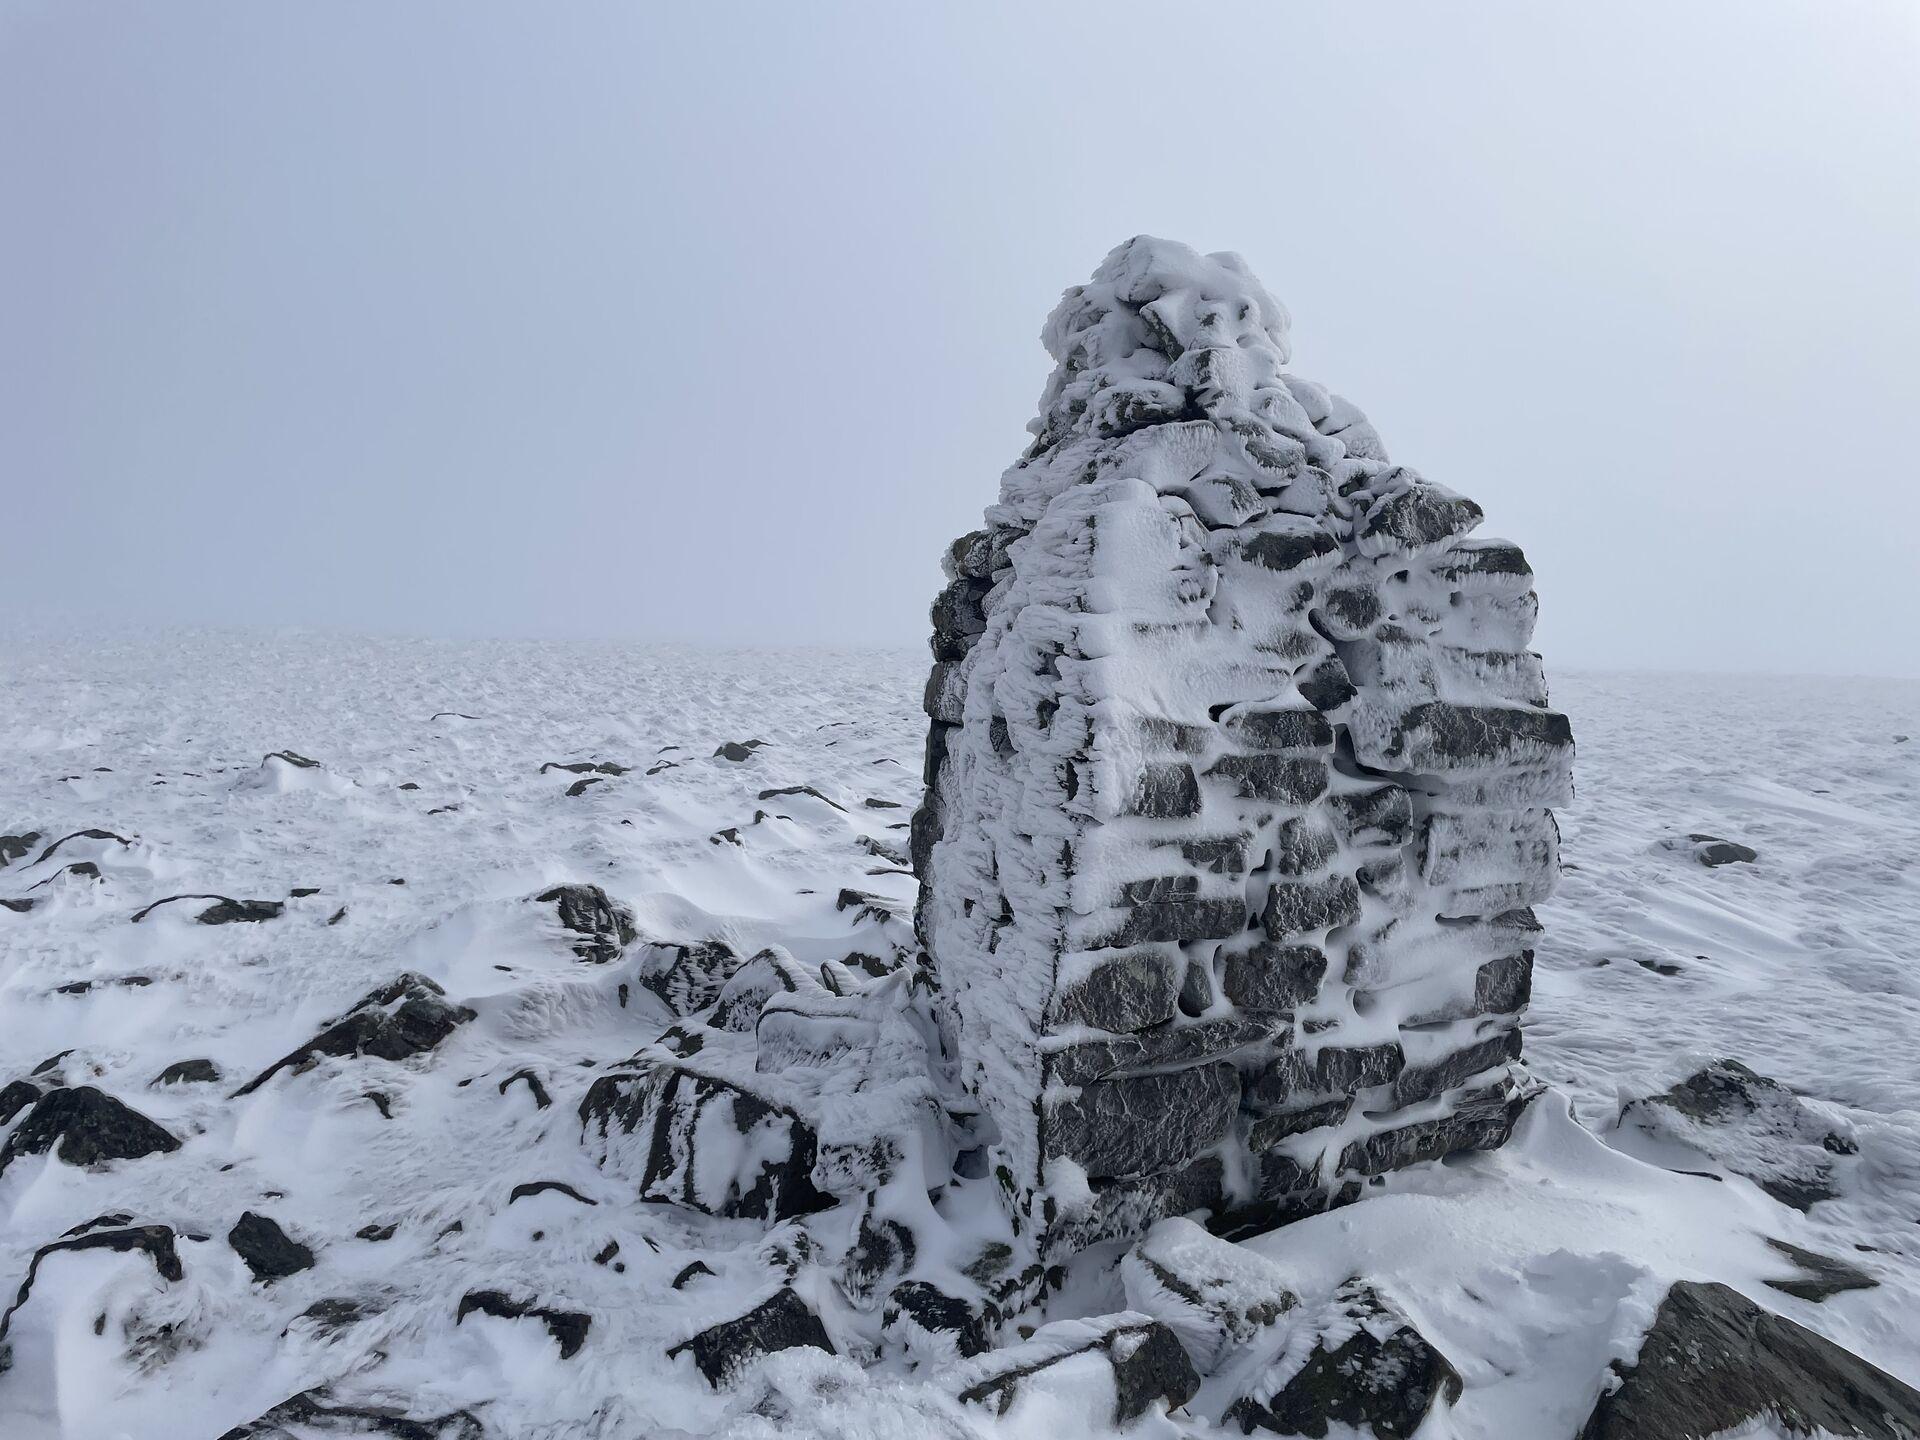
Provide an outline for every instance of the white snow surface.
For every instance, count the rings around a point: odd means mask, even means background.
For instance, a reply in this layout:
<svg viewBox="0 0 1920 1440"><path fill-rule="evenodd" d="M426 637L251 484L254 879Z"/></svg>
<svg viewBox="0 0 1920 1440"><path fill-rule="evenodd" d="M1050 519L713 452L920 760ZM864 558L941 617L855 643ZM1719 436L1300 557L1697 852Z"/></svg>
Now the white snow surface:
<svg viewBox="0 0 1920 1440"><path fill-rule="evenodd" d="M915 883L871 846L901 847L920 788L920 652L711 652L616 645L436 642L327 635L34 629L0 639L0 833L41 832L39 845L0 870L0 897L39 903L0 915L0 1086L62 1053L51 1074L117 1095L183 1140L179 1151L87 1170L30 1154L0 1173L0 1309L43 1244L109 1211L176 1230L185 1278L165 1284L144 1256L95 1251L49 1259L13 1325L14 1366L0 1376L0 1435L10 1440L208 1440L308 1388L425 1417L468 1408L498 1437L1100 1435L1099 1407L1064 1392L997 1416L956 1402L952 1375L866 1355L838 1297L807 1293L844 1353L786 1352L718 1394L672 1346L772 1292L765 1227L646 1204L584 1152L576 1106L593 1076L655 1038L670 1018L648 998L624 1008L528 895L565 880L601 884L653 939L778 945L807 963L847 952L862 921L834 903L843 886L910 908ZM1286 1275L1306 1314L1356 1273L1398 1304L1465 1376L1465 1394L1421 1435L1526 1440L1571 1436L1674 1278L1720 1279L1912 1383L1920 1383L1920 878L1920 739L1920 682L1575 673L1556 668L1554 698L1578 736L1578 802L1560 815L1566 876L1543 918L1526 1059L1547 1086L1505 1149L1395 1174L1358 1204L1249 1241L1249 1272ZM1860 1156L1840 1171L1843 1194L1800 1214L1699 1152L1654 1147L1617 1113L1717 1056L1734 1056L1852 1128ZM415 1060L331 1060L232 1100L231 1092L369 991L411 969L479 1016ZM317 1255L314 1267L266 1285L252 1281L224 1237L243 1210L271 1215ZM1072 1321L1129 1310L1120 1254L1092 1250L1032 1321ZM461 1295L484 1287L592 1317L585 1343L567 1359L539 1321L455 1316ZM1880 1283L1814 1304L1765 1286L1794 1272L1768 1236L1847 1261ZM196 925L197 902L135 911L182 892L288 901L284 914L260 924ZM1754 846L1758 861L1709 869L1662 841L1700 831ZM1218 1375L1186 1410L1144 1418L1132 1435L1207 1435ZM365 1318L330 1331L300 1313L331 1296L363 1301ZM592 758L633 767L569 797L577 775L540 766ZM220 1084L151 1085L165 1065L213 1059ZM562 1180L594 1205L552 1190L508 1204L515 1185ZM36 863L50 841L92 827L130 842L78 840ZM531 1068L554 1098L543 1111L510 1075ZM799 795L762 802L759 791L808 784L845 809ZM718 744L763 739L743 764L712 756ZM696 1257L716 1272L675 1290L670 1282ZM262 759L284 750L321 762L318 771Z"/></svg>

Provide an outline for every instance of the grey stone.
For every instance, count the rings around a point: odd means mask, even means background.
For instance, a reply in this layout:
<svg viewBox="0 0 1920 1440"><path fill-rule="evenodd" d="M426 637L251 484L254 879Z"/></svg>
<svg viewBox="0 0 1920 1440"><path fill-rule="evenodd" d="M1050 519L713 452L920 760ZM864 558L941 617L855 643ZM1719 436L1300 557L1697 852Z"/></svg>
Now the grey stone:
<svg viewBox="0 0 1920 1440"><path fill-rule="evenodd" d="M1517 1028L1506 1030L1457 1050L1440 1061L1404 1070L1394 1083L1394 1100L1397 1105L1408 1106L1437 1096L1466 1082L1482 1072L1518 1058L1521 1052L1521 1032Z"/></svg>
<svg viewBox="0 0 1920 1440"><path fill-rule="evenodd" d="M1327 957L1319 948L1308 945L1279 945L1263 941L1247 951L1227 955L1221 985L1228 999L1241 1008L1258 1011L1286 1012L1310 1002L1317 993L1327 970Z"/></svg>
<svg viewBox="0 0 1920 1440"><path fill-rule="evenodd" d="M228 1233L228 1243L241 1258L256 1281L268 1283L313 1267L316 1258L309 1247L291 1239L277 1221L253 1211L244 1212Z"/></svg>
<svg viewBox="0 0 1920 1440"><path fill-rule="evenodd" d="M536 895L536 903L555 905L561 927L581 937L571 945L575 955L583 961L600 964L616 960L637 935L632 912L614 901L597 885L575 883L553 887Z"/></svg>
<svg viewBox="0 0 1920 1440"><path fill-rule="evenodd" d="M1052 1007L1054 1027L1082 1025L1113 1033L1142 1030L1173 1018L1184 962L1162 950L1131 950L1101 962L1073 985L1055 996Z"/></svg>
<svg viewBox="0 0 1920 1440"><path fill-rule="evenodd" d="M1615 1364L1616 1384L1605 1385L1577 1440L1701 1440L1738 1431L1752 1421L1769 1422L1796 1435L1825 1434L1875 1440L1910 1440L1920 1433L1920 1392L1801 1326L1762 1309L1726 1285L1680 1281L1669 1289L1632 1365Z"/></svg>
<svg viewBox="0 0 1920 1440"><path fill-rule="evenodd" d="M236 1099L252 1092L285 1068L303 1072L324 1056L342 1058L368 1055L396 1062L437 1048L461 1025L476 1018L474 1009L449 1003L437 982L409 971L363 997L352 1009L326 1026L318 1035L233 1092Z"/></svg>
<svg viewBox="0 0 1920 1440"><path fill-rule="evenodd" d="M721 1217L772 1220L812 1213L831 1203L814 1185L812 1174L819 1147L816 1133L794 1110L732 1082L676 1063L660 1062L600 1077L591 1085L579 1108L583 1137L603 1167L612 1159L620 1171L637 1179L640 1196ZM736 1136L717 1161L698 1152L702 1134ZM751 1135L752 1145L738 1144Z"/></svg>
<svg viewBox="0 0 1920 1440"><path fill-rule="evenodd" d="M1154 818L1172 819L1189 818L1200 813L1201 803L1198 784L1192 766L1184 762L1152 762L1143 767L1124 806L1124 813Z"/></svg>
<svg viewBox="0 0 1920 1440"><path fill-rule="evenodd" d="M1361 917L1358 883L1353 877L1336 875L1318 882L1278 881L1271 889L1262 921L1269 939L1279 942L1300 935L1354 923Z"/></svg>
<svg viewBox="0 0 1920 1440"><path fill-rule="evenodd" d="M717 1390L735 1381L751 1365L767 1355L791 1348L813 1347L831 1354L837 1353L818 1316L791 1287L785 1287L743 1316L709 1327L666 1351L670 1358L687 1351L699 1371Z"/></svg>
<svg viewBox="0 0 1920 1440"><path fill-rule="evenodd" d="M1073 1099L1046 1102L1042 1115L1042 1143L1047 1155L1071 1158L1094 1177L1111 1178L1144 1175L1170 1170L1195 1158L1228 1133L1241 1090L1238 1074L1231 1064L1210 1064L1172 1072L1113 1079L1083 1086Z"/></svg>
<svg viewBox="0 0 1920 1440"><path fill-rule="evenodd" d="M1005 1415L1026 1389L1047 1387L1051 1368L1082 1356L1099 1355L1111 1366L1115 1405L1111 1416L1090 1417L1115 1428L1128 1426L1156 1406L1177 1407L1186 1403L1199 1389L1200 1379L1174 1332L1158 1321L1116 1320L1072 1322L1047 1327L1024 1345L1012 1347L992 1360L999 1362L959 1392L961 1402L980 1405L997 1415Z"/></svg>
<svg viewBox="0 0 1920 1440"><path fill-rule="evenodd" d="M1249 756L1228 755L1216 760L1206 773L1209 777L1218 777L1230 782L1239 797L1299 806L1310 805L1326 792L1328 785L1328 767L1323 759L1261 754Z"/></svg>
<svg viewBox="0 0 1920 1440"><path fill-rule="evenodd" d="M1326 1436L1334 1423L1386 1440L1410 1440L1435 1408L1457 1401L1464 1387L1458 1371L1409 1321L1366 1284L1349 1281L1322 1319L1322 1331L1302 1365L1276 1392L1246 1394L1229 1405L1224 1418L1247 1432L1257 1428L1285 1435Z"/></svg>
<svg viewBox="0 0 1920 1440"><path fill-rule="evenodd" d="M178 1150L180 1143L171 1133L123 1102L91 1086L53 1089L39 1096L0 1147L0 1174L19 1156L52 1153L63 1162L80 1168Z"/></svg>

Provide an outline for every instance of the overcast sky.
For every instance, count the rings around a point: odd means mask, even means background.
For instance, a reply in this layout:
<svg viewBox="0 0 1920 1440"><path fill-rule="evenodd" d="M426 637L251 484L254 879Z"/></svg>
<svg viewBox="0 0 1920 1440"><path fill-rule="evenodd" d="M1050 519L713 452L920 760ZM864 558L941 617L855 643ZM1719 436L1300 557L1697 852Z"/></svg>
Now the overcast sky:
<svg viewBox="0 0 1920 1440"><path fill-rule="evenodd" d="M1366 409L1397 459L1474 498L1536 564L1549 664L1920 673L1920 7L1889 3L1186 5L1165 4L216 5L4 1L0 26L0 567L9 608L166 621L306 625L458 635L591 635L722 641L899 643L920 639L944 541L974 524L1021 446L1048 366L1036 335L1059 292L1138 231L1239 252L1294 313L1294 365Z"/></svg>

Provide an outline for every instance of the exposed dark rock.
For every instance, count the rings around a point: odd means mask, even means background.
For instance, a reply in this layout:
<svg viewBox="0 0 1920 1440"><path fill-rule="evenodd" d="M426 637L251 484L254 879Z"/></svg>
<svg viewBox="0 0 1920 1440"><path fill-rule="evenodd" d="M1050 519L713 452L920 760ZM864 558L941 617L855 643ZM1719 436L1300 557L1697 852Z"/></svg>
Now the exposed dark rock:
<svg viewBox="0 0 1920 1440"><path fill-rule="evenodd" d="M1774 1198L1801 1211L1838 1194L1834 1159L1854 1155L1858 1145L1846 1130L1820 1117L1784 1086L1731 1058L1712 1062L1663 1093L1632 1102L1622 1111L1622 1124L1630 1123L1652 1134L1691 1146L1756 1184Z"/></svg>
<svg viewBox="0 0 1920 1440"><path fill-rule="evenodd" d="M725 742L715 750L714 756L736 763L743 763L752 759L754 750L763 746L766 742L755 739L744 742Z"/></svg>
<svg viewBox="0 0 1920 1440"><path fill-rule="evenodd" d="M96 828L89 828L70 833L46 846L33 863L38 866L50 858L68 842L77 839L87 839L114 842L127 847L131 842L116 833ZM33 837L13 837L31 840L39 839L37 832Z"/></svg>
<svg viewBox="0 0 1920 1440"><path fill-rule="evenodd" d="M1123 1077L1083 1086L1074 1098L1047 1104L1042 1120L1042 1140L1048 1154L1070 1157L1094 1177L1120 1177L1172 1170L1197 1156L1227 1132L1239 1101L1240 1079L1232 1064L1210 1064L1170 1073Z"/></svg>
<svg viewBox="0 0 1920 1440"><path fill-rule="evenodd" d="M1169 819L1187 818L1200 814L1201 801L1197 779L1191 764L1181 762L1152 762L1143 767L1125 806L1126 813L1152 818Z"/></svg>
<svg viewBox="0 0 1920 1440"><path fill-rule="evenodd" d="M1726 1285L1681 1281L1671 1286L1632 1365L1614 1365L1617 1383L1604 1388L1577 1440L1701 1440L1739 1431L1751 1421L1770 1422L1793 1434L1862 1437L1866 1440L1910 1440L1920 1433L1920 1392L1797 1324L1766 1311Z"/></svg>
<svg viewBox="0 0 1920 1440"><path fill-rule="evenodd" d="M1316 1319L1318 1336L1303 1365L1276 1391L1256 1387L1230 1404L1223 1418L1249 1434L1255 1427L1284 1435L1326 1436L1335 1422L1383 1440L1410 1440L1436 1405L1453 1403L1462 1393L1462 1380L1453 1365L1371 1287L1350 1281Z"/></svg>
<svg viewBox="0 0 1920 1440"><path fill-rule="evenodd" d="M39 831L31 831L21 834L8 834L0 835L0 869L5 868L15 860L27 854L42 837Z"/></svg>
<svg viewBox="0 0 1920 1440"><path fill-rule="evenodd" d="M191 1083L215 1083L221 1079L221 1070L211 1059L200 1058L174 1062L165 1067L150 1085L169 1085Z"/></svg>
<svg viewBox="0 0 1920 1440"><path fill-rule="evenodd" d="M283 1069L305 1070L322 1057L346 1058L367 1055L396 1062L435 1049L460 1025L475 1018L475 1010L449 1003L439 985L426 977L408 972L365 996L345 1014L329 1023L317 1036L278 1061L234 1092L235 1099L250 1093Z"/></svg>
<svg viewBox="0 0 1920 1440"><path fill-rule="evenodd" d="M715 1003L742 962L730 946L715 940L689 944L665 943L649 946L640 968L639 983L658 997L675 1016L690 1016Z"/></svg>
<svg viewBox="0 0 1920 1440"><path fill-rule="evenodd" d="M290 898L306 898L320 893L319 887L294 887L289 892Z"/></svg>
<svg viewBox="0 0 1920 1440"><path fill-rule="evenodd" d="M1221 986L1228 999L1238 1006L1255 1011L1287 1012L1311 1001L1318 991L1328 964L1324 951L1309 945L1279 945L1263 941L1247 951L1227 955Z"/></svg>
<svg viewBox="0 0 1920 1440"><path fill-rule="evenodd" d="M65 876L97 883L104 883L104 878L95 862L88 862L74 862L63 867L53 875L48 876L37 882L31 889L36 889L53 884Z"/></svg>
<svg viewBox="0 0 1920 1440"><path fill-rule="evenodd" d="M1835 1295L1853 1290L1875 1288L1880 1282L1857 1267L1835 1258L1816 1253L1774 1238L1768 1238L1767 1243L1793 1262L1796 1273L1787 1278L1765 1280L1765 1284L1784 1293L1816 1303L1823 1302Z"/></svg>
<svg viewBox="0 0 1920 1440"><path fill-rule="evenodd" d="M21 897L19 898L0 898L0 908L4 908L13 913L26 913L31 911L38 901L32 897Z"/></svg>
<svg viewBox="0 0 1920 1440"><path fill-rule="evenodd" d="M1380 1131L1350 1143L1342 1154L1340 1168L1369 1176L1466 1150L1494 1149L1505 1143L1523 1107L1525 1099L1506 1085L1497 1084L1462 1097L1446 1115Z"/></svg>
<svg viewBox="0 0 1920 1440"><path fill-rule="evenodd" d="M562 1360L570 1358L582 1347L591 1327L591 1317L584 1313L541 1306L531 1301L523 1301L497 1290L469 1291L460 1301L456 1314L456 1325L469 1314L477 1312L503 1319L535 1318L540 1320L557 1343Z"/></svg>
<svg viewBox="0 0 1920 1440"><path fill-rule="evenodd" d="M531 1069L522 1068L498 1083L497 1092L504 1095L510 1085L516 1082L524 1083L528 1088L534 1100L537 1109L544 1110L552 1104L551 1098L540 1078Z"/></svg>
<svg viewBox="0 0 1920 1440"><path fill-rule="evenodd" d="M117 1099L91 1086L53 1089L37 1099L0 1148L0 1173L18 1156L53 1152L63 1163L83 1167L177 1150L181 1143L162 1127Z"/></svg>
<svg viewBox="0 0 1920 1440"><path fill-rule="evenodd" d="M11 1121L15 1115L30 1105L40 1097L41 1089L25 1080L15 1079L0 1089L0 1125Z"/></svg>
<svg viewBox="0 0 1920 1440"><path fill-rule="evenodd" d="M512 1189L508 1201L510 1205L522 1199L549 1192L560 1193L585 1206L596 1206L599 1202L583 1195L575 1188L565 1182L554 1180L542 1180L518 1184Z"/></svg>
<svg viewBox="0 0 1920 1440"><path fill-rule="evenodd" d="M244 1262L256 1281L269 1283L312 1267L315 1262L313 1251L307 1246L291 1239L275 1220L253 1211L244 1212L227 1234L229 1244Z"/></svg>
<svg viewBox="0 0 1920 1440"><path fill-rule="evenodd" d="M766 1301L740 1317L710 1327L666 1351L670 1358L689 1351L696 1367L714 1388L722 1388L761 1357L786 1349L809 1346L835 1354L835 1349L818 1317L791 1288L782 1288Z"/></svg>
<svg viewBox="0 0 1920 1440"><path fill-rule="evenodd" d="M760 801L765 802L785 797L798 795L810 797L819 800L834 809L844 812L846 808L810 785L798 785L759 791L757 797Z"/></svg>
<svg viewBox="0 0 1920 1440"><path fill-rule="evenodd" d="M429 1418L416 1418L391 1407L335 1404L325 1388L315 1388L290 1397L255 1420L226 1431L219 1440L305 1440L318 1435L388 1440L486 1440L486 1429L473 1413L464 1409Z"/></svg>
<svg viewBox="0 0 1920 1440"><path fill-rule="evenodd" d="M1081 1025L1118 1033L1142 1030L1173 1018L1183 966L1159 949L1129 951L1102 962L1055 999L1055 1023L1062 1026Z"/></svg>
<svg viewBox="0 0 1920 1440"><path fill-rule="evenodd" d="M991 1349L999 1316L989 1301L969 1302L947 1294L927 1282L913 1280L894 1286L883 1314L882 1333L900 1343L925 1345L930 1341L935 1348L945 1349L962 1358L977 1356Z"/></svg>
<svg viewBox="0 0 1920 1440"><path fill-rule="evenodd" d="M637 935L632 912L611 899L600 886L587 884L567 884L548 889L536 896L536 903L556 905L561 926L581 937L571 945L577 957L591 963L607 963L618 958Z"/></svg>
<svg viewBox="0 0 1920 1440"><path fill-rule="evenodd" d="M1335 875L1319 881L1278 881L1271 887L1262 921L1268 937L1278 943L1302 934L1355 923L1360 917L1360 897L1357 882L1351 876Z"/></svg>
<svg viewBox="0 0 1920 1440"><path fill-rule="evenodd" d="M0 1376L8 1369L9 1351L4 1343L14 1314L27 1303L43 1263L50 1257L65 1253L104 1250L126 1253L137 1250L146 1254L163 1280L177 1283L185 1274L176 1249L174 1231L164 1225L125 1226L125 1215L101 1218L117 1222L109 1228L77 1227L73 1232L36 1250L12 1304L0 1318Z"/></svg>
<svg viewBox="0 0 1920 1440"><path fill-rule="evenodd" d="M591 776L580 779L569 785L565 793L570 797L577 797L585 793L589 787L606 783L604 778L599 776Z"/></svg>
<svg viewBox="0 0 1920 1440"><path fill-rule="evenodd" d="M681 1269L671 1283L671 1289L680 1290L700 1276L712 1276L716 1273L702 1261L694 1260Z"/></svg>
<svg viewBox="0 0 1920 1440"><path fill-rule="evenodd" d="M261 764L265 765L269 760L278 760L296 768L307 769L322 768L319 762L289 750L285 750L264 755Z"/></svg>
<svg viewBox="0 0 1920 1440"><path fill-rule="evenodd" d="M1431 1098L1466 1082L1476 1075L1519 1057L1521 1050L1521 1033L1517 1028L1505 1030L1461 1048L1439 1061L1404 1070L1393 1083L1395 1104L1410 1105Z"/></svg>
<svg viewBox="0 0 1920 1440"><path fill-rule="evenodd" d="M1121 1275L1129 1307L1169 1325L1202 1375L1213 1373L1231 1353L1244 1348L1296 1307L1298 1301L1278 1266L1258 1255L1213 1236L1189 1220L1171 1219L1154 1228L1122 1261Z"/></svg>
<svg viewBox="0 0 1920 1440"><path fill-rule="evenodd" d="M166 897L143 908L131 917L132 923L138 923L160 906L183 900L212 900L217 902L194 916L198 923L212 925L235 923L255 923L275 918L284 911L285 902L274 900L238 900L214 894L189 894Z"/></svg>
<svg viewBox="0 0 1920 1440"><path fill-rule="evenodd" d="M1116 1403L1112 1415L1096 1419L1116 1428L1127 1426L1155 1407L1178 1408L1199 1391L1199 1377L1175 1334L1162 1322L1105 1318L1096 1320L1058 1322L1039 1331L1028 1342L1010 1347L978 1362L984 1372L958 1392L961 1402L981 1405L997 1415L1005 1415L1026 1388L1047 1388L1054 1368L1095 1359L1110 1367Z"/></svg>
<svg viewBox="0 0 1920 1440"><path fill-rule="evenodd" d="M630 772L630 767L611 762L599 761L581 761L579 762L547 762L542 764L539 773L544 774L551 770L558 770L577 775L597 774L607 776L620 776Z"/></svg>
<svg viewBox="0 0 1920 1440"><path fill-rule="evenodd" d="M814 1185L812 1173L819 1146L814 1130L792 1110L720 1078L662 1062L638 1070L601 1076L589 1089L580 1106L583 1134L600 1163L637 1181L641 1198L666 1201L718 1216L773 1219L811 1213L831 1203ZM703 1136L720 1141L722 1163L715 1164L699 1147Z"/></svg>
<svg viewBox="0 0 1920 1440"><path fill-rule="evenodd" d="M1686 838L1693 844L1692 855L1701 865L1711 868L1733 863L1752 863L1758 860L1757 851L1745 845L1706 834L1691 834Z"/></svg>

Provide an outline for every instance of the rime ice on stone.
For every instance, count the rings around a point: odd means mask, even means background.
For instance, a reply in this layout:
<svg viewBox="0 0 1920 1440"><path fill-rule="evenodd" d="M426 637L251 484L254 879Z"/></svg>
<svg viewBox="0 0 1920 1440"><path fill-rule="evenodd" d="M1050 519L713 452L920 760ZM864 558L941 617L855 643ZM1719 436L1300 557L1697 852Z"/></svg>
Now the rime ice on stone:
<svg viewBox="0 0 1920 1440"><path fill-rule="evenodd" d="M1157 1216L1209 1209L1219 1224L1281 1218L1351 1197L1365 1177L1458 1149L1499 1145L1513 1122L1534 915L1557 878L1557 833L1549 807L1570 799L1571 738L1528 645L1537 607L1529 567L1515 545L1472 536L1480 507L1387 460L1380 438L1353 404L1286 372L1288 317L1237 258L1141 236L1120 247L1050 315L1042 338L1056 361L1026 455L1006 472L984 528L954 542L934 616L925 799L912 827L921 935L942 980L966 1078L990 1122L989 1157L1016 1218L1048 1250L1141 1230Z"/></svg>

